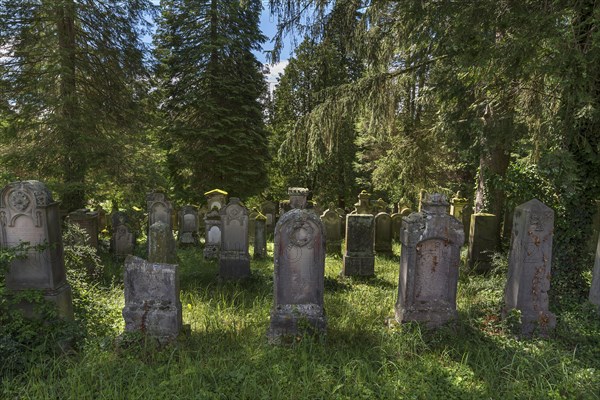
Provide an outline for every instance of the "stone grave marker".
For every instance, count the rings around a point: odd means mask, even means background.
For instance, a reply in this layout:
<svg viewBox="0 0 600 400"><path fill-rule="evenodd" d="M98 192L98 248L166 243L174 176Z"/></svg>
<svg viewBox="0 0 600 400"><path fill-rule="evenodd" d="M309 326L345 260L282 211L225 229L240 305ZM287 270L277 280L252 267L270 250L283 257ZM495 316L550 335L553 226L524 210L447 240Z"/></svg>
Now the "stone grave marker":
<svg viewBox="0 0 600 400"><path fill-rule="evenodd" d="M324 293L325 243L324 228L318 216L308 210L296 208L283 215L277 223L275 232L274 269L274 302L270 315L270 327L268 333L269 342L278 343L287 338L292 339L302 334L325 333L327 324L325 315L323 299Z"/></svg>
<svg viewBox="0 0 600 400"><path fill-rule="evenodd" d="M326 250L328 254L341 256L342 252L341 247L342 242L341 227L341 218L335 210L334 204L331 204L329 208L321 215L321 220L324 226L326 241Z"/></svg>
<svg viewBox="0 0 600 400"><path fill-rule="evenodd" d="M149 262L171 264L176 263L176 244L169 226L161 221L157 221L152 225L150 227L148 239L149 245L148 260Z"/></svg>
<svg viewBox="0 0 600 400"><path fill-rule="evenodd" d="M133 253L135 242L135 237L129 224L129 217L123 212L118 211L113 213L111 217L112 224L111 250L117 258L124 257Z"/></svg>
<svg viewBox="0 0 600 400"><path fill-rule="evenodd" d="M389 256L393 255L392 246L392 220L390 215L386 212L379 212L375 217L375 253Z"/></svg>
<svg viewBox="0 0 600 400"><path fill-rule="evenodd" d="M249 213L248 218L249 216L249 230L248 228L249 234L249 239L252 244L254 240L255 230L255 222L256 218L259 214L260 213L254 207Z"/></svg>
<svg viewBox="0 0 600 400"><path fill-rule="evenodd" d="M483 213L471 214L468 255L468 264L469 268L478 272L487 272L492 268L491 261L491 256L493 252L497 250L497 232L498 220L496 215Z"/></svg>
<svg viewBox="0 0 600 400"><path fill-rule="evenodd" d="M341 275L346 276L374 276L374 261L375 257L374 250L374 217L370 214L348 214L346 217L346 250L343 259L343 267Z"/></svg>
<svg viewBox="0 0 600 400"><path fill-rule="evenodd" d="M190 205L185 205L179 212L179 221L178 240L180 245L198 245L198 216L197 207Z"/></svg>
<svg viewBox="0 0 600 400"><path fill-rule="evenodd" d="M78 226L87 233L88 239L86 244L92 247L97 250L98 248L98 230L99 232L98 223L98 213L87 209L79 209L68 214L67 220L71 223Z"/></svg>
<svg viewBox="0 0 600 400"><path fill-rule="evenodd" d="M73 317L72 296L71 286L67 283L64 264L59 203L53 200L51 193L43 183L33 180L9 183L0 193L0 247L7 248L18 246L22 243L29 243L23 258L17 258L11 261L5 278L6 289L11 293L17 293L24 290L34 289L42 292L46 300L56 305L59 316L69 319ZM35 305L24 302L19 307L26 315L36 317ZM31 248L38 245L42 248Z"/></svg>
<svg viewBox="0 0 600 400"><path fill-rule="evenodd" d="M556 325L556 317L548 309L548 292L550 288L552 253L552 243L554 228L554 211L535 198L515 208L509 258L509 267L505 293L505 306L502 315L507 315L513 308L521 311L521 335L528 336L537 333L543 336L547 335Z"/></svg>
<svg viewBox="0 0 600 400"><path fill-rule="evenodd" d="M182 308L180 300L178 269L177 265L150 262L131 255L125 260L124 284L125 306L122 312L125 322L125 331L130 332L141 332L146 335L157 338L162 341L169 341L175 339L179 334L182 328Z"/></svg>
<svg viewBox="0 0 600 400"><path fill-rule="evenodd" d="M263 214L259 213L254 217L254 231L255 229L254 238L254 259L260 259L267 257L267 239L266 224L267 218Z"/></svg>
<svg viewBox="0 0 600 400"><path fill-rule="evenodd" d="M457 318L456 297L460 260L460 249L464 241L464 233L462 223L447 213L448 202L442 194L432 194L423 196L421 203L421 211L404 218L400 238L402 244L397 302L395 308L397 322L415 321L424 323L427 327L435 328Z"/></svg>
<svg viewBox="0 0 600 400"><path fill-rule="evenodd" d="M403 216L399 213L395 213L391 215L392 231L392 239L398 242L399 241L402 222L402 220Z"/></svg>
<svg viewBox="0 0 600 400"><path fill-rule="evenodd" d="M205 245L203 254L205 259L214 259L218 258L221 245L221 217L219 211L216 206L212 210L207 213L205 217Z"/></svg>
<svg viewBox="0 0 600 400"><path fill-rule="evenodd" d="M250 264L248 230L249 223L247 210L241 202L239 198L232 197L227 205L222 207L220 211L222 232L221 233L221 245L219 257L220 264L219 273L219 277L223 279L241 279L250 276Z"/></svg>

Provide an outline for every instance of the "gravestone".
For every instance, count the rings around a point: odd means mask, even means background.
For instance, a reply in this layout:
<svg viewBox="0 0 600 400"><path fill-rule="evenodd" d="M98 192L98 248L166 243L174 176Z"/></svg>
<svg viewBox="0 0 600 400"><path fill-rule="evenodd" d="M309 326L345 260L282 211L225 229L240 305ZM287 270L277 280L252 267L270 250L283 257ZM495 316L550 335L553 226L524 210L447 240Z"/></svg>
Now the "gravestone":
<svg viewBox="0 0 600 400"><path fill-rule="evenodd" d="M326 245L326 250L328 254L335 255L342 255L341 244L342 244L341 225L341 218L335 209L332 203L329 208L322 214L321 219L325 229Z"/></svg>
<svg viewBox="0 0 600 400"><path fill-rule="evenodd" d="M348 214L346 217L346 250L343 259L343 268L340 275L347 276L374 276L374 261L375 257L374 250L374 217L369 214Z"/></svg>
<svg viewBox="0 0 600 400"><path fill-rule="evenodd" d="M246 209L241 202L239 198L232 197L227 205L222 207L220 211L222 232L221 233L221 245L219 257L220 262L219 277L223 279L241 279L250 276L250 263L248 233L248 214Z"/></svg>
<svg viewBox="0 0 600 400"><path fill-rule="evenodd" d="M78 226L87 233L88 237L86 244L92 247L97 250L98 248L98 213L91 211L87 209L79 209L68 214L67 220L71 223Z"/></svg>
<svg viewBox="0 0 600 400"><path fill-rule="evenodd" d="M199 243L198 238L198 216L197 207L190 205L185 205L179 212L179 221L178 240L180 245L196 245Z"/></svg>
<svg viewBox="0 0 600 400"><path fill-rule="evenodd" d="M176 244L169 226L162 221L158 221L150 226L148 240L149 245L148 252L148 261L154 263L172 264L176 262Z"/></svg>
<svg viewBox="0 0 600 400"><path fill-rule="evenodd" d="M125 306L122 312L125 322L125 331L130 332L141 332L146 335L157 338L162 341L169 341L175 339L181 331L182 325L182 307L180 303L178 265L149 262L137 257L129 255L125 262L124 282Z"/></svg>
<svg viewBox="0 0 600 400"><path fill-rule="evenodd" d="M444 195L438 194L424 195L421 201L421 211L404 217L400 238L402 244L397 302L395 308L397 322L415 321L424 323L427 327L435 328L457 318L456 297L460 260L460 249L464 241L464 233L462 225L457 219L447 213L448 203Z"/></svg>
<svg viewBox="0 0 600 400"><path fill-rule="evenodd" d="M59 316L69 319L73 317L72 296L71 288L66 281L60 223L59 203L54 201L50 192L44 184L38 181L31 180L11 183L4 187L0 193L0 247L11 248L27 242L29 247L23 253L23 257L17 258L11 261L5 278L5 285L9 293L16 293L26 290L33 289L41 291L45 299L56 305ZM34 309L34 305L24 302L18 306L27 315L34 317L38 315ZM33 246L40 246L40 248L30 248Z"/></svg>
<svg viewBox="0 0 600 400"><path fill-rule="evenodd" d="M393 255L392 246L392 220L390 215L386 212L379 212L375 217L375 253L389 256Z"/></svg>
<svg viewBox="0 0 600 400"><path fill-rule="evenodd" d="M373 210L376 216L377 213L387 213L388 209L388 204L381 198L379 198L375 203L373 207Z"/></svg>
<svg viewBox="0 0 600 400"><path fill-rule="evenodd" d="M161 192L152 192L147 194L146 198L147 202L148 216L148 227L154 224L155 222L160 221L167 225L172 229L172 212L173 208L171 204L167 199L165 194Z"/></svg>
<svg viewBox="0 0 600 400"><path fill-rule="evenodd" d="M308 201L307 199L309 192L308 188L293 187L288 188L289 202L289 206L293 209L306 209Z"/></svg>
<svg viewBox="0 0 600 400"><path fill-rule="evenodd" d="M327 323L323 305L324 289L325 245L324 228L318 216L306 209L293 209L282 216L278 222L275 229L274 272L274 301L270 316L270 327L268 333L269 342L278 343L287 338L295 338L302 334L325 333Z"/></svg>
<svg viewBox="0 0 600 400"><path fill-rule="evenodd" d="M276 222L277 212L277 204L271 201L265 200L267 201L262 202L260 206L260 211L266 218L266 229L268 234L273 235Z"/></svg>
<svg viewBox="0 0 600 400"><path fill-rule="evenodd" d="M409 216L412 212L410 208L403 208L402 210L401 208L400 214L402 217Z"/></svg>
<svg viewBox="0 0 600 400"><path fill-rule="evenodd" d="M497 250L497 233L498 220L496 215L483 213L471 214L468 255L468 263L469 269L479 272L487 272L492 268L491 261L492 254Z"/></svg>
<svg viewBox="0 0 600 400"><path fill-rule="evenodd" d="M259 212L255 218L255 222L254 227L255 231L254 238L254 259L260 259L267 257L267 246L266 217Z"/></svg>
<svg viewBox="0 0 600 400"><path fill-rule="evenodd" d="M211 210L215 207L219 210L227 204L227 197L228 193L222 190L218 189L214 189L205 193L204 194L207 200L208 209Z"/></svg>
<svg viewBox="0 0 600 400"><path fill-rule="evenodd" d="M249 220L249 230L248 228L249 234L249 240L252 244L254 240L255 230L255 222L256 218L259 214L259 212L255 209L257 208L253 208L252 211L250 211L248 216Z"/></svg>
<svg viewBox="0 0 600 400"><path fill-rule="evenodd" d="M554 211L535 198L515 208L509 258L509 267L505 293L505 304L503 312L504 317L513 309L521 311L521 335L530 336L535 332L545 336L556 324L556 317L548 310L548 292L550 288L552 253L552 241L554 229Z"/></svg>
<svg viewBox="0 0 600 400"><path fill-rule="evenodd" d="M112 225L111 250L117 258L124 257L133 253L135 241L135 237L129 224L129 218L125 213L117 211L111 215Z"/></svg>
<svg viewBox="0 0 600 400"><path fill-rule="evenodd" d="M600 312L600 238L599 236L595 256L595 260L592 277L592 282L589 294L589 301L593 304L597 306L599 314Z"/></svg>
<svg viewBox="0 0 600 400"><path fill-rule="evenodd" d="M205 245L203 254L205 259L214 259L219 257L219 252L221 245L221 217L219 211L216 206L212 210L207 213L205 217Z"/></svg>
<svg viewBox="0 0 600 400"><path fill-rule="evenodd" d="M402 222L402 220L403 216L399 213L395 213L391 215L392 231L392 236L393 240L398 241L399 241Z"/></svg>
<svg viewBox="0 0 600 400"><path fill-rule="evenodd" d="M366 190L362 190L360 194L358 196L358 202L354 204L355 208L353 212L353 214L372 214L372 210L370 202L370 195Z"/></svg>

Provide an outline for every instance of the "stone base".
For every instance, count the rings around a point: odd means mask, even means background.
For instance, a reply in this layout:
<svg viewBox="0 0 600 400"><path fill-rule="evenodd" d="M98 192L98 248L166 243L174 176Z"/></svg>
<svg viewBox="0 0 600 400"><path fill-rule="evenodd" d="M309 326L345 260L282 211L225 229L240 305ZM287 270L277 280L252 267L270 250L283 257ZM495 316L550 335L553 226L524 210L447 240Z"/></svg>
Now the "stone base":
<svg viewBox="0 0 600 400"><path fill-rule="evenodd" d="M316 304L300 304L298 305L290 304L280 305L271 310L270 319L270 327L267 333L267 336L270 343L277 344L281 343L287 339L293 339L299 335L310 334L308 335L323 334L326 332L327 322L323 307Z"/></svg>
<svg viewBox="0 0 600 400"><path fill-rule="evenodd" d="M234 256L230 256L222 254L220 256L219 278L229 280L243 279L250 276L250 259L248 254L243 254Z"/></svg>
<svg viewBox="0 0 600 400"><path fill-rule="evenodd" d="M458 315L457 310L450 307L440 307L431 306L427 307L416 308L412 307L396 307L395 314L396 321L400 323L412 321L422 323L428 328L437 328L442 326L449 322L457 319Z"/></svg>
<svg viewBox="0 0 600 400"><path fill-rule="evenodd" d="M206 244L205 246L203 254L205 259L215 259L219 258L219 253L220 247L217 245Z"/></svg>
<svg viewBox="0 0 600 400"><path fill-rule="evenodd" d="M368 256L364 257L344 255L343 260L343 267L341 275L346 276L375 276L374 265L374 256Z"/></svg>
<svg viewBox="0 0 600 400"><path fill-rule="evenodd" d="M157 304L153 305L134 304L125 307L122 312L125 322L125 331L130 332L134 332L139 331L150 336L158 338L168 338L173 339L178 336L182 328L182 316L181 303L174 307L161 307Z"/></svg>

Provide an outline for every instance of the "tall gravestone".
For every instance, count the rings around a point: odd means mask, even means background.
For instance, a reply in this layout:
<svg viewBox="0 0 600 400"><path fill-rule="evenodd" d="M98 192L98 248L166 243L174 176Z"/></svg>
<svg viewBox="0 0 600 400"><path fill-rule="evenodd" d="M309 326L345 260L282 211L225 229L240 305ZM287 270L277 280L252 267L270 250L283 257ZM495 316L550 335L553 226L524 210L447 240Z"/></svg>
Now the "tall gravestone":
<svg viewBox="0 0 600 400"><path fill-rule="evenodd" d="M389 256L393 255L392 246L392 220L390 215L386 212L379 212L375 217L375 252L378 254Z"/></svg>
<svg viewBox="0 0 600 400"><path fill-rule="evenodd" d="M333 255L341 256L341 245L342 241L341 226L341 218L332 205L322 214L321 218L325 231L327 253Z"/></svg>
<svg viewBox="0 0 600 400"><path fill-rule="evenodd" d="M496 215L484 213L471 214L468 255L468 265L470 269L480 272L487 272L492 268L491 263L492 254L497 250L498 241L497 240L497 234L498 220Z"/></svg>
<svg viewBox="0 0 600 400"><path fill-rule="evenodd" d="M111 215L112 227L111 250L117 258L124 257L133 253L135 241L135 236L129 223L129 217L124 212L116 211Z"/></svg>
<svg viewBox="0 0 600 400"><path fill-rule="evenodd" d="M179 212L179 221L178 240L180 245L198 245L198 212L196 207L191 205L185 205Z"/></svg>
<svg viewBox="0 0 600 400"><path fill-rule="evenodd" d="M325 245L324 228L318 216L308 210L296 208L283 215L278 222L275 229L274 272L274 302L270 315L270 327L268 333L269 340L274 343L279 343L283 339L309 333L324 333L327 325L323 304L324 290Z"/></svg>
<svg viewBox="0 0 600 400"><path fill-rule="evenodd" d="M266 224L267 218L259 212L254 219L254 259L261 259L267 257L267 239Z"/></svg>
<svg viewBox="0 0 600 400"><path fill-rule="evenodd" d="M173 209L165 194L157 192L147 194L148 216L149 229L148 232L148 259L153 262L164 263L174 263L176 260L176 247L175 240L173 236L172 213Z"/></svg>
<svg viewBox="0 0 600 400"><path fill-rule="evenodd" d="M343 258L343 268L341 274L345 276L374 276L374 262L375 258L374 249L374 217L370 214L348 214L346 217L346 249Z"/></svg>
<svg viewBox="0 0 600 400"><path fill-rule="evenodd" d="M250 276L250 264L248 230L248 214L246 209L238 198L232 197L227 205L220 210L222 232L221 233L221 245L219 257L219 276L223 279L241 279Z"/></svg>
<svg viewBox="0 0 600 400"><path fill-rule="evenodd" d="M600 238L599 236L595 256L595 261L594 265L592 278L592 282L589 294L589 301L593 304L597 306L599 314L600 312Z"/></svg>
<svg viewBox="0 0 600 400"><path fill-rule="evenodd" d="M99 229L98 227L99 223L98 213L87 209L79 209L68 214L67 220L73 224L75 224L86 232L88 236L87 244L97 250L98 248L98 233Z"/></svg>
<svg viewBox="0 0 600 400"><path fill-rule="evenodd" d="M462 223L447 213L448 202L442 194L432 194L423 196L421 203L421 211L404 217L400 239L402 244L397 302L395 308L397 322L416 321L424 323L427 327L435 328L457 318L456 297L460 260L460 249L464 241L464 233Z"/></svg>
<svg viewBox="0 0 600 400"><path fill-rule="evenodd" d="M167 341L175 339L181 331L182 325L182 308L179 295L179 278L177 265L149 262L135 256L128 256L125 262L124 282L125 306L122 312L125 322L125 331L130 332L141 332L146 335L154 337L162 341Z"/></svg>
<svg viewBox="0 0 600 400"><path fill-rule="evenodd" d="M219 210L216 206L205 215L205 236L204 259L214 259L218 258L221 245L221 218Z"/></svg>
<svg viewBox="0 0 600 400"><path fill-rule="evenodd" d="M399 241L402 222L402 220L403 216L399 213L395 213L391 215L392 232L392 236L393 240L398 241Z"/></svg>
<svg viewBox="0 0 600 400"><path fill-rule="evenodd" d="M5 279L6 289L12 292L34 289L42 291L45 299L55 304L60 316L66 318L72 318L73 314L71 289L66 280L60 224L59 203L54 201L50 192L42 182L32 180L11 183L4 187L0 193L0 245L4 248L14 247L26 242L30 246L41 246L41 248L30 248L25 251L24 256L11 261ZM32 304L22 303L21 307L27 315L36 315Z"/></svg>
<svg viewBox="0 0 600 400"><path fill-rule="evenodd" d="M552 243L554 228L554 211L535 198L515 208L509 258L509 269L505 292L505 306L502 314L506 315L512 308L521 311L521 332L525 337L537 332L543 336L556 326L556 316L549 311L548 292L550 288L552 253Z"/></svg>

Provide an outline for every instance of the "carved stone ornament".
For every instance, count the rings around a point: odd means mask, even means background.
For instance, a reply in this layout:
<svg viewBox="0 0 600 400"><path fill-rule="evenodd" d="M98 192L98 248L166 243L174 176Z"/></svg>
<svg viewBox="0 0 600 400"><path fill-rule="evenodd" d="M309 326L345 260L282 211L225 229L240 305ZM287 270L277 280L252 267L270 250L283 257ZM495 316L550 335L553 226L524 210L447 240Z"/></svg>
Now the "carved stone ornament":
<svg viewBox="0 0 600 400"><path fill-rule="evenodd" d="M28 196L21 190L14 190L9 196L9 203L12 208L18 211L23 212L28 208L30 204L30 200Z"/></svg>

